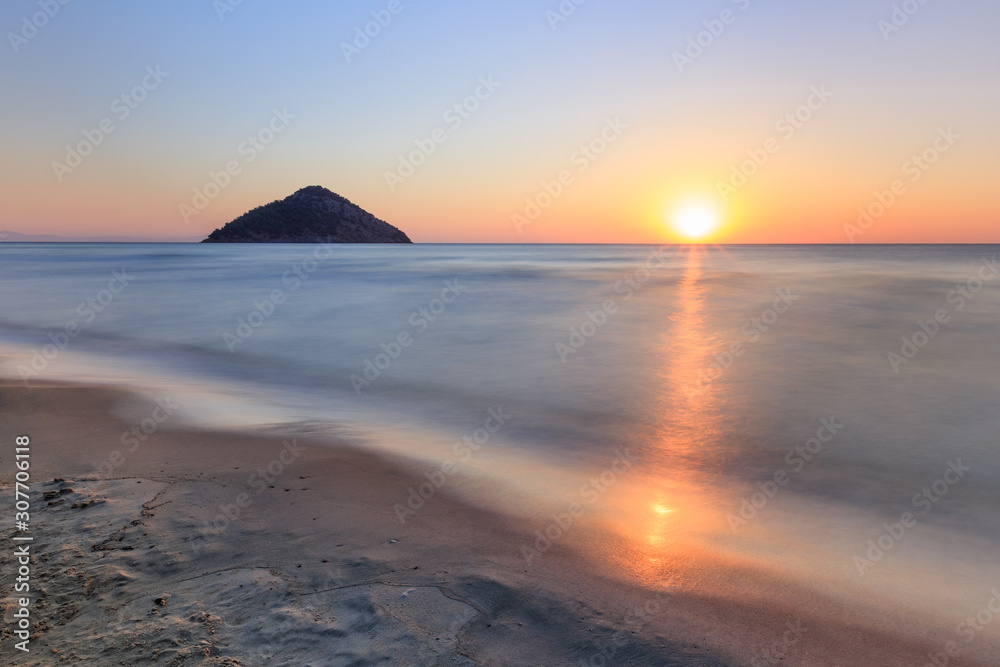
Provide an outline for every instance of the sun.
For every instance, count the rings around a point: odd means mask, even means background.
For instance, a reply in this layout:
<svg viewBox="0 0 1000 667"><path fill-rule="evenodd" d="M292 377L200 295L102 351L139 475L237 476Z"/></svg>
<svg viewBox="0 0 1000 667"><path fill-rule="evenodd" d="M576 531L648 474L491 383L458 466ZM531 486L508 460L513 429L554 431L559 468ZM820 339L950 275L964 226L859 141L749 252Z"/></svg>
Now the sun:
<svg viewBox="0 0 1000 667"><path fill-rule="evenodd" d="M718 208L705 202L689 202L677 207L671 214L671 222L675 231L682 237L690 241L702 240L709 236L719 227L721 220L721 214Z"/></svg>

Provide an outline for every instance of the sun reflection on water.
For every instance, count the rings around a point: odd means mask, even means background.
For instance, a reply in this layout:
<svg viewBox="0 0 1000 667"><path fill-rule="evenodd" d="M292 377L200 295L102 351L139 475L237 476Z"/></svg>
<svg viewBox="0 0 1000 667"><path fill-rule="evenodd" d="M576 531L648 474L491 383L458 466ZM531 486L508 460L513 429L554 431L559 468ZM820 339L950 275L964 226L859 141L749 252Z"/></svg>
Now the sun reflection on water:
<svg viewBox="0 0 1000 667"><path fill-rule="evenodd" d="M718 519L707 484L714 475L724 451L720 420L723 414L724 385L704 375L720 345L713 332L706 331L705 299L708 287L703 280L704 247L689 247L684 275L678 285L677 304L666 328L660 351L662 366L656 404L658 427L641 449L642 469L648 478L633 484L625 494L621 528L631 546L617 557L617 565L645 584L654 587L694 586L700 578L698 570L707 553L707 545L697 539L717 527Z"/></svg>

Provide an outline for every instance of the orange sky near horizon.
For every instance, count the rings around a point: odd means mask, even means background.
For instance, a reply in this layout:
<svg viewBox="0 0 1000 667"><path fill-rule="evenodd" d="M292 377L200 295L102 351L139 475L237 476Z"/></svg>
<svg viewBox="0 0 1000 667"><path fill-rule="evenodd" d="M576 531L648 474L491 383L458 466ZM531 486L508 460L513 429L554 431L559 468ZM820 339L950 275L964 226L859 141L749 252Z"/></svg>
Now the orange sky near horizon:
<svg viewBox="0 0 1000 667"><path fill-rule="evenodd" d="M1000 199L982 196L989 191L989 179L959 153L942 156L941 163L914 183L898 169L820 169L789 154L774 156L770 172L758 173L725 201L718 195L720 179L704 166L702 176L652 167L639 146L621 145L620 153L575 179L546 209L537 205L538 217L528 218L530 201L546 204L544 184L557 180L547 177L535 187L519 182L506 189L471 180L453 191L441 182L412 182L393 194L360 178L336 174L326 177L303 174L296 178L269 168L236 180L187 224L178 209L185 191L173 187L153 186L138 175L80 174L78 179L53 187L51 183L13 179L12 196L5 196L3 229L27 234L80 235L119 235L146 238L185 238L203 236L253 207L288 196L298 188L314 184L330 188L406 232L416 242L580 243L658 243L687 241L675 230L670 212L688 199L711 201L719 212L720 227L703 240L719 243L1000 243ZM906 188L902 195L892 194L893 182ZM860 214L869 211L871 223ZM893 201L884 211L881 202ZM726 173L722 165L714 173Z"/></svg>

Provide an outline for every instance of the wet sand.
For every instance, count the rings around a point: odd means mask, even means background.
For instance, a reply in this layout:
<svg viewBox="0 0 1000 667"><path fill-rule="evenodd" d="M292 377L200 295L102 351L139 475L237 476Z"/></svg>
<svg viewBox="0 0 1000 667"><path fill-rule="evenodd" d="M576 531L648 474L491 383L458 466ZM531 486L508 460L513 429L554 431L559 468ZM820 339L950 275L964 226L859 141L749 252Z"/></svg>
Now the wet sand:
<svg viewBox="0 0 1000 667"><path fill-rule="evenodd" d="M860 618L852 622L836 602L707 556L700 567L719 568L728 584L654 591L629 582L590 550L578 550L571 539L557 543L529 565L519 547L533 541L537 526L460 501L446 487L403 525L392 506L426 478L405 464L345 444L335 445L290 432L267 437L185 429L166 422L142 440L122 436L155 412L158 406L125 392L99 388L49 385L30 389L10 383L0 388L4 443L0 453L0 493L12 498L14 436L31 436L33 631L28 655L13 650L13 595L3 598L2 647L17 665L81 664L262 665L925 665L948 637L890 631ZM16 566L10 548L0 554L3 590L11 590ZM960 665L987 665L964 653ZM2 534L7 545L16 532L7 527Z"/></svg>

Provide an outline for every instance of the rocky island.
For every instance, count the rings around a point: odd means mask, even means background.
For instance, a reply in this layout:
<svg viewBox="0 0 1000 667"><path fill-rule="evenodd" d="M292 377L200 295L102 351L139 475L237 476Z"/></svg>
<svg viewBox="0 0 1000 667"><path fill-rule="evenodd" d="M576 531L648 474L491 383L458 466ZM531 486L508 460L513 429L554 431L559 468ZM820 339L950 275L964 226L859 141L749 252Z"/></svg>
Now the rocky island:
<svg viewBox="0 0 1000 667"><path fill-rule="evenodd" d="M412 243L405 233L364 210L343 197L321 186L311 186L300 189L289 197L253 209L211 233L202 243Z"/></svg>

